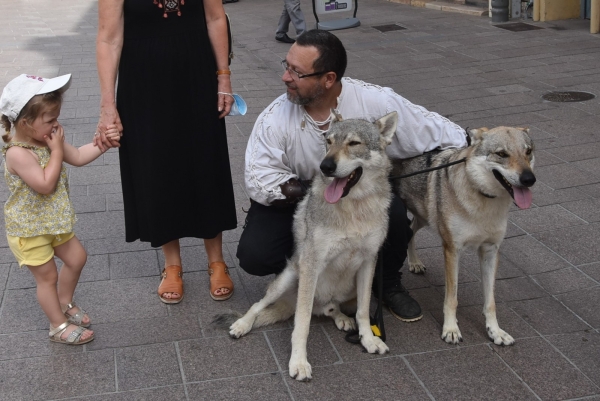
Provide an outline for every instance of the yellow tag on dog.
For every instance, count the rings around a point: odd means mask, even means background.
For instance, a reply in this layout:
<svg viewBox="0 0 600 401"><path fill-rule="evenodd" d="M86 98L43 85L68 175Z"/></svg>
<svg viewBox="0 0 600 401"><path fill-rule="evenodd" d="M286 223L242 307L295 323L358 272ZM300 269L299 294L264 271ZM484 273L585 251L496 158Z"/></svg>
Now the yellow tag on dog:
<svg viewBox="0 0 600 401"><path fill-rule="evenodd" d="M381 337L381 333L377 325L371 325L371 328L374 335L378 337Z"/></svg>

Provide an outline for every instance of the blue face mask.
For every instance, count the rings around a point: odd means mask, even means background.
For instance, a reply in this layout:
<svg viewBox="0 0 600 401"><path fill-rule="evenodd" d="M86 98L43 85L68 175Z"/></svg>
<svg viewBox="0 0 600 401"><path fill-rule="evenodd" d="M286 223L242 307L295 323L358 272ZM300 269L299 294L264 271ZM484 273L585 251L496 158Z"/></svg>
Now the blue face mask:
<svg viewBox="0 0 600 401"><path fill-rule="evenodd" d="M247 111L247 107L246 103L241 96L237 94L233 94L234 102L231 107L230 111L229 116L244 115L245 115Z"/></svg>

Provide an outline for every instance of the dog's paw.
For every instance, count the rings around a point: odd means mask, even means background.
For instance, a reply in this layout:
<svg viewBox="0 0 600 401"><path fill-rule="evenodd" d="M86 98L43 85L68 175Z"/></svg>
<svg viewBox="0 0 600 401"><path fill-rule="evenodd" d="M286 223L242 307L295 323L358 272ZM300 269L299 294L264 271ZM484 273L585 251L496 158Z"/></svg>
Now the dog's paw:
<svg viewBox="0 0 600 401"><path fill-rule="evenodd" d="M289 376L299 381L310 381L312 378L312 370L311 366L306 359L302 360L297 360L292 357L289 362Z"/></svg>
<svg viewBox="0 0 600 401"><path fill-rule="evenodd" d="M340 316L336 316L334 320L337 328L342 331L348 331L355 330L357 326L355 320L343 314L338 315Z"/></svg>
<svg viewBox="0 0 600 401"><path fill-rule="evenodd" d="M444 341L450 344L458 344L458 343L463 341L463 339L460 331L458 327L459 326L449 327L444 326L441 337Z"/></svg>
<svg viewBox="0 0 600 401"><path fill-rule="evenodd" d="M409 271L414 273L417 274L424 274L426 270L426 268L422 262L421 261L417 261L419 262L409 263Z"/></svg>
<svg viewBox="0 0 600 401"><path fill-rule="evenodd" d="M499 328L493 330L489 327L487 327L487 332L490 339L497 345L513 345L515 342L514 338L503 330Z"/></svg>
<svg viewBox="0 0 600 401"><path fill-rule="evenodd" d="M252 328L252 324L249 324L242 319L239 319L231 325L229 329L230 329L229 333L231 337L235 338L239 338L248 333Z"/></svg>
<svg viewBox="0 0 600 401"><path fill-rule="evenodd" d="M363 336L361 339L361 343L368 353L375 354L375 353L382 354L389 352L388 346L378 337L373 335L371 336Z"/></svg>

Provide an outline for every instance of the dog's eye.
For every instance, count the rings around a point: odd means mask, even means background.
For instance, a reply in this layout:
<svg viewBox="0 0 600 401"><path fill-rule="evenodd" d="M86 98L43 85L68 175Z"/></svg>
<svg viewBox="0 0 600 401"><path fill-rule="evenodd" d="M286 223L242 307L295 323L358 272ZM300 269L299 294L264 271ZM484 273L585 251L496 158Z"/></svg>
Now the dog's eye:
<svg viewBox="0 0 600 401"><path fill-rule="evenodd" d="M362 144L360 143L362 142L355 141L351 141L350 143L349 141L349 146L354 146Z"/></svg>
<svg viewBox="0 0 600 401"><path fill-rule="evenodd" d="M531 155L532 151L531 147L530 149L529 147L526 152L526 155Z"/></svg>
<svg viewBox="0 0 600 401"><path fill-rule="evenodd" d="M496 152L496 155L500 157L504 158L508 157L508 154L507 153L503 151L498 151L500 152Z"/></svg>
<svg viewBox="0 0 600 401"><path fill-rule="evenodd" d="M326 139L326 143L329 145L333 144L331 143L333 142L329 139Z"/></svg>

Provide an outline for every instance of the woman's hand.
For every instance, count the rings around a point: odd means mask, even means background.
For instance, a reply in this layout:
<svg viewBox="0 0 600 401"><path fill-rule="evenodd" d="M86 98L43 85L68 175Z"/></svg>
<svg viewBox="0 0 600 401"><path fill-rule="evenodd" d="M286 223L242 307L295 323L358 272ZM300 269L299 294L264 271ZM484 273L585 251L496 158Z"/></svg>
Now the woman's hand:
<svg viewBox="0 0 600 401"><path fill-rule="evenodd" d="M106 107L101 107L100 116L96 132L93 139L93 144L104 152L108 149L114 147L120 147L120 136L122 136L123 130L119 114L115 106L108 106ZM120 135L118 139L115 139L114 136L108 137L106 136L107 130L109 126L114 126Z"/></svg>
<svg viewBox="0 0 600 401"><path fill-rule="evenodd" d="M218 92L220 92L218 95L218 104L219 118L222 118L229 114L232 105L234 101L233 96L227 95L232 93L231 83L229 74L223 74L218 76Z"/></svg>

